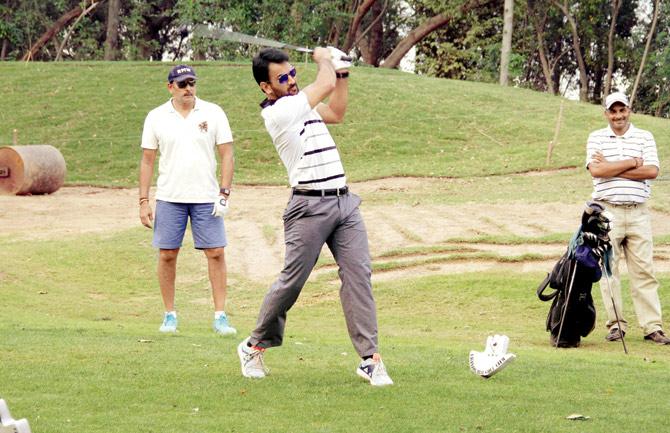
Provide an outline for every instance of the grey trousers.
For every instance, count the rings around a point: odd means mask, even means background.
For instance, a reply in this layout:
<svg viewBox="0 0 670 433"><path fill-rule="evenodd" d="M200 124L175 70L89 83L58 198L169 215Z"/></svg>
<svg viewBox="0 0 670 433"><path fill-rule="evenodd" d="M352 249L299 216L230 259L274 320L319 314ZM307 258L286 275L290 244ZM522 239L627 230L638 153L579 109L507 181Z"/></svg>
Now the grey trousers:
<svg viewBox="0 0 670 433"><path fill-rule="evenodd" d="M287 313L296 301L316 262L325 242L328 246L338 264L341 283L340 297L349 335L356 351L361 357L372 356L378 349L376 308L371 286L371 265L366 228L359 210L360 198L354 194L349 193L342 196L319 197L292 195L283 216L285 236L285 264L278 279L272 284L263 301L255 330L251 333L250 344L265 348L282 345Z"/></svg>

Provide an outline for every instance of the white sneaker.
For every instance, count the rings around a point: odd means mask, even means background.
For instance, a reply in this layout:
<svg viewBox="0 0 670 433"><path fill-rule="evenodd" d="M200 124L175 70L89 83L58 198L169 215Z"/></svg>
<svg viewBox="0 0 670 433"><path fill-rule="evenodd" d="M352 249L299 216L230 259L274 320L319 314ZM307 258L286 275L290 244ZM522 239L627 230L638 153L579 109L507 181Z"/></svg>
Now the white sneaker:
<svg viewBox="0 0 670 433"><path fill-rule="evenodd" d="M387 372L379 354L375 354L373 357L361 362L356 371L359 376L369 381L372 386L383 386L392 385L393 383Z"/></svg>
<svg viewBox="0 0 670 433"><path fill-rule="evenodd" d="M167 312L164 316L164 320L162 324L159 329L160 332L165 333L173 333L177 332L177 319L175 315Z"/></svg>
<svg viewBox="0 0 670 433"><path fill-rule="evenodd" d="M218 319L214 320L213 324L213 328L216 333L223 336L233 336L237 333L236 329L231 326L230 325L227 317L224 312Z"/></svg>
<svg viewBox="0 0 670 433"><path fill-rule="evenodd" d="M263 359L263 350L255 349L247 345L249 338L248 337L240 343L237 348L238 355L240 359L242 375L248 378L255 378L257 379L264 378L270 371L265 367Z"/></svg>

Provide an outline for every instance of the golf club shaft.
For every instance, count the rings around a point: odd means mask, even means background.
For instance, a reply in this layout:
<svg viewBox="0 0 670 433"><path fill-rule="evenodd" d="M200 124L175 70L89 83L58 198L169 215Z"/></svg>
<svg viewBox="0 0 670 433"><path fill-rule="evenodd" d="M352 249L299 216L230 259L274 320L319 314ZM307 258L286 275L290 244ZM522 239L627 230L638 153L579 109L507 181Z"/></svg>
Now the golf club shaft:
<svg viewBox="0 0 670 433"><path fill-rule="evenodd" d="M613 296L609 276L607 272L603 263L601 266L603 273L606 278L608 289L614 312L617 324L621 338L621 340L625 354L628 354L627 348L625 342L624 336L624 332L621 326L619 317Z"/></svg>
<svg viewBox="0 0 670 433"><path fill-rule="evenodd" d="M564 308L563 310L559 327L559 331L558 335L556 339L556 348L558 348L559 343L563 328L564 322L567 312L568 305L575 278L577 266L577 260L574 261L574 266L569 286Z"/></svg>
<svg viewBox="0 0 670 433"><path fill-rule="evenodd" d="M280 48L287 48L306 53L311 53L315 50L308 48L285 43L266 38L262 38L228 30L219 28L211 28L205 25L199 24L193 30L193 34L197 36L249 44ZM340 56L339 60L349 62L353 60L350 56Z"/></svg>

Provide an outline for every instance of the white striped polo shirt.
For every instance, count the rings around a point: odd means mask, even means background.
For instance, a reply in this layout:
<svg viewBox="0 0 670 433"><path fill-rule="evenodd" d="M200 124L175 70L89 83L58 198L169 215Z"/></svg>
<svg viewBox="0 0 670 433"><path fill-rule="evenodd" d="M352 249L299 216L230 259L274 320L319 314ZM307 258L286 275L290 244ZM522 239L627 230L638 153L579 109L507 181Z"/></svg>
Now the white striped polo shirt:
<svg viewBox="0 0 670 433"><path fill-rule="evenodd" d="M617 136L609 126L593 132L589 136L587 146L586 167L592 162L592 156L596 151L600 151L608 161L616 161L634 158L642 158L645 165L654 165L660 169L656 145L653 135L648 131L637 128L630 124L629 129L621 136ZM593 177L594 190L591 198L617 204L624 204L643 203L650 197L651 187L651 180L632 180L619 177L607 178L597 178Z"/></svg>
<svg viewBox="0 0 670 433"><path fill-rule="evenodd" d="M261 114L264 119L266 128L287 171L291 187L303 189L327 189L340 188L346 186L346 178L336 145L330 134L326 125L316 109L310 107L306 94L302 91L297 94L282 97L276 100L266 100L261 103L262 110Z"/></svg>

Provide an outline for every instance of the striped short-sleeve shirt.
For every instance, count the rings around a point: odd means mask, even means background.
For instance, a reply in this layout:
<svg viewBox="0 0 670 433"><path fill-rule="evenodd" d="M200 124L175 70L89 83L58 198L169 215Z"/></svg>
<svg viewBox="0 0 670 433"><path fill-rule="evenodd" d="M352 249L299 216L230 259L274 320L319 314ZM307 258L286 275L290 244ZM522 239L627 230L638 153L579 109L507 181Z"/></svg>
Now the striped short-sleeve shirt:
<svg viewBox="0 0 670 433"><path fill-rule="evenodd" d="M346 186L346 178L337 148L325 123L317 111L310 106L306 94L302 91L295 95L285 96L275 100L266 100L261 103L262 110L261 114L264 119L266 128L271 137L277 151L286 168L291 186L295 188L306 189L327 189L340 188Z"/></svg>
<svg viewBox="0 0 670 433"><path fill-rule="evenodd" d="M608 161L616 161L634 158L642 158L645 165L653 165L660 168L656 145L653 135L648 131L636 128L631 124L625 135L617 136L610 127L592 132L589 136L587 145L586 168L593 161L592 157L597 151L601 152ZM616 204L626 204L643 203L650 197L651 189L651 180L632 180L619 177L605 178L599 178L593 177L594 189L592 195L593 199L605 201Z"/></svg>

